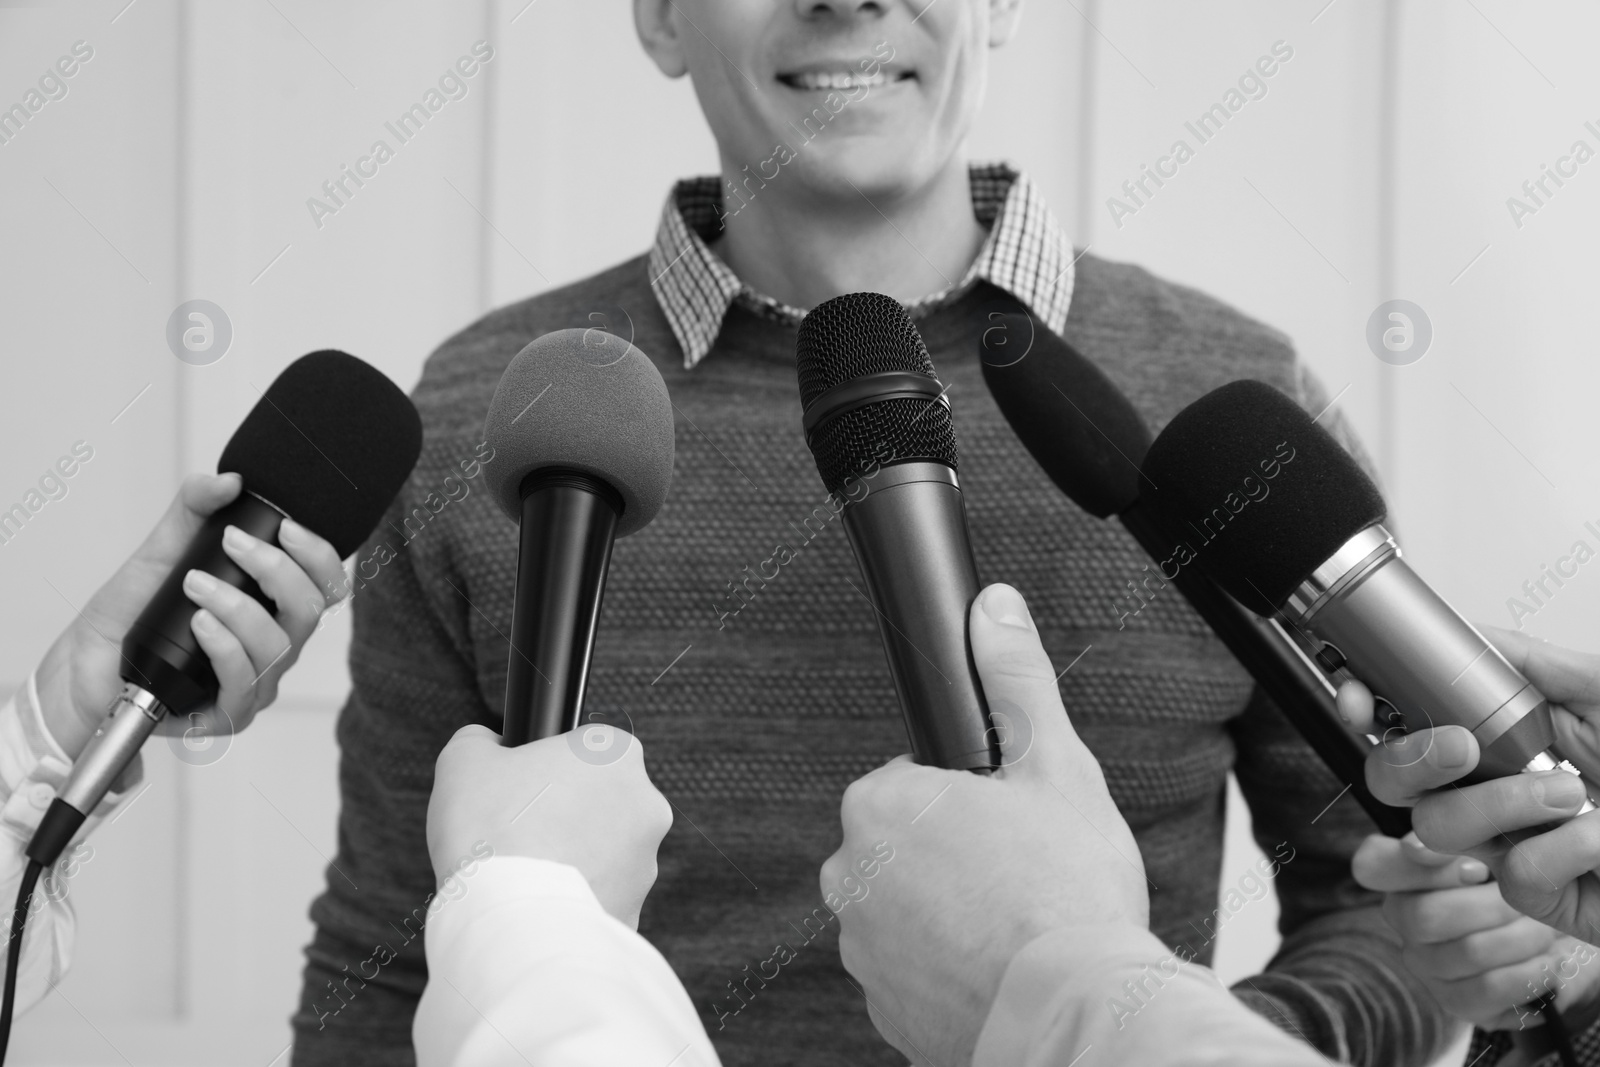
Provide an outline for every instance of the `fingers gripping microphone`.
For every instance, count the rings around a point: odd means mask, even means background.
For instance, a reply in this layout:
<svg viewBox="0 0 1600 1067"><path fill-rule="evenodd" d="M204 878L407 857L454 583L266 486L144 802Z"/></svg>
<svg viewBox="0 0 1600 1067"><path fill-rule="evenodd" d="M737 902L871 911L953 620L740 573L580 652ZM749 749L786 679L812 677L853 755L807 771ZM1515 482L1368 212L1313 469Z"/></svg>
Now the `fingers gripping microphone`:
<svg viewBox="0 0 1600 1067"><path fill-rule="evenodd" d="M796 349L805 435L827 490L846 500L843 520L873 606L916 760L946 768L988 771L1000 765L999 750L972 658L967 630L968 612L979 588L957 473L957 446L950 412L923 340L899 303L882 294L858 293L832 299L814 309L801 325Z"/></svg>
<svg viewBox="0 0 1600 1067"><path fill-rule="evenodd" d="M1454 723L1474 732L1481 757L1471 781L1569 765L1555 749L1549 704L1541 693L1407 565L1383 524L1387 509L1376 487L1344 449L1290 398L1258 381L1237 381L1207 394L1175 417L1149 450L1141 495L1173 537L1194 546L1200 566L1241 603L1262 614L1275 613L1314 642L1317 661L1334 678L1359 678L1410 730ZM1264 487L1263 474L1278 469L1266 495L1241 495L1246 478Z"/></svg>
<svg viewBox="0 0 1600 1067"><path fill-rule="evenodd" d="M218 473L240 473L245 487L238 499L209 517L121 643L123 693L78 759L26 850L29 858L47 867L54 861L166 713L183 715L215 700L220 684L189 625L197 608L181 590L187 571L198 568L251 595L272 613L277 610L256 583L222 551L222 535L229 524L276 545L279 523L287 515L331 542L341 557L352 553L372 530L414 466L421 444L421 422L409 398L381 372L349 354L327 349L304 356L282 371L239 427L219 457Z"/></svg>
<svg viewBox="0 0 1600 1067"><path fill-rule="evenodd" d="M521 531L502 738L508 747L566 732L578 725L613 542L650 524L664 502L670 485L674 456L674 418L664 381L645 353L611 333L572 328L545 335L526 346L508 365L491 401L484 432L498 459L485 470L490 492Z"/></svg>
<svg viewBox="0 0 1600 1067"><path fill-rule="evenodd" d="M231 524L275 546L281 520L288 515L330 542L342 558L355 551L375 526L416 462L421 446L421 422L409 398L380 372L346 353L326 349L297 359L275 380L232 437L218 462L218 473L239 473L244 485L239 498L206 519L187 550L125 636L121 647L123 691L76 761L25 850L28 860L13 911L3 991L0 995L0 1064L8 1046L25 922L40 872L52 865L167 712L184 715L216 699L220 683L190 629L196 607L181 590L184 577L190 569L200 569L252 596L272 613L276 609L256 583L221 548L224 529Z"/></svg>
<svg viewBox="0 0 1600 1067"><path fill-rule="evenodd" d="M1152 442L1148 428L1129 400L1103 372L1064 340L1019 311L993 313L980 343L981 369L988 387L1011 427L1045 472L1069 498L1098 519L1115 515L1157 564L1161 582L1173 584L1252 676L1384 832L1399 837L1410 829L1409 811L1382 804L1368 790L1363 772L1367 746L1339 724L1333 689L1295 644L1273 624L1242 608L1202 571L1182 564L1174 542L1164 533L1140 497L1141 467Z"/></svg>

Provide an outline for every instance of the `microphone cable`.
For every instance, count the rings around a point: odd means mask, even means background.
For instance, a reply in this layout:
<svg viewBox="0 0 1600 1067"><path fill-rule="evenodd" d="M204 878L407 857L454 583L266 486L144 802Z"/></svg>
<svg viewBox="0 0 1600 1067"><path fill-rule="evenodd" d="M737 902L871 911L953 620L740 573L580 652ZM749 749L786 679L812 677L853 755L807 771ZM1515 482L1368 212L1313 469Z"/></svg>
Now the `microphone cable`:
<svg viewBox="0 0 1600 1067"><path fill-rule="evenodd" d="M24 928L36 886L44 866L36 860L30 860L23 875L11 921L3 995L0 995L0 1067L4 1064L8 1047L13 1018L17 979Z"/></svg>
<svg viewBox="0 0 1600 1067"><path fill-rule="evenodd" d="M87 818L58 795L51 803L25 850L29 861L25 869L12 915L7 954L7 967L0 999L0 1067L5 1064L14 1012L17 977L20 962L23 934L36 887L42 872L56 861Z"/></svg>

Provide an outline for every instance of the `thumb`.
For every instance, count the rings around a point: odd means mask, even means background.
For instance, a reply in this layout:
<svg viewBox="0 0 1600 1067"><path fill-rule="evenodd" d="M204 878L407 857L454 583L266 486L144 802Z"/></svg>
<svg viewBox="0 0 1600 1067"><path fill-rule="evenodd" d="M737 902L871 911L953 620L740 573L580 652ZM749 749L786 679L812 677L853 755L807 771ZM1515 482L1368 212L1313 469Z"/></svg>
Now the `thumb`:
<svg viewBox="0 0 1600 1067"><path fill-rule="evenodd" d="M501 751L500 736L481 724L469 724L458 729L436 756L435 773L436 780L465 764L481 765L481 761L494 757L487 754Z"/></svg>
<svg viewBox="0 0 1600 1067"><path fill-rule="evenodd" d="M969 629L974 659L1006 768L1037 762L1043 770L1056 765L1083 747L1069 721L1059 696L1054 671L1021 594L1010 585L996 584L986 588L976 597L969 614Z"/></svg>

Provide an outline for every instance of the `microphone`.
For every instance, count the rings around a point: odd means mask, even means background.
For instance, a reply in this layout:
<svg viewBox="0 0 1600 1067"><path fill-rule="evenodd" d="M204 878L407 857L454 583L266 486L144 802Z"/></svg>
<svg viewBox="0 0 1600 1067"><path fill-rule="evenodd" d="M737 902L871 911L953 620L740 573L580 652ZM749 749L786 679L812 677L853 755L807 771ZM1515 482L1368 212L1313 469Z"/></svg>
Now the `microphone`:
<svg viewBox="0 0 1600 1067"><path fill-rule="evenodd" d="M1335 679L1360 678L1408 731L1446 724L1464 726L1478 739L1481 756L1470 782L1556 767L1578 773L1555 748L1549 702L1405 562L1385 526L1386 506L1376 486L1335 439L1289 398L1263 382L1235 381L1208 394L1178 414L1149 448L1140 495L1175 541L1187 543L1203 570L1242 604L1261 614L1273 613L1307 637L1320 667Z"/></svg>
<svg viewBox="0 0 1600 1067"><path fill-rule="evenodd" d="M613 541L642 529L653 520L667 497L674 461L674 415L664 382L650 359L632 344L606 331L570 329L547 334L530 343L510 362L494 394L485 422L484 439L495 448L496 462L485 469L488 490L509 518L521 528L501 743L513 746L573 730L580 717Z"/></svg>
<svg viewBox="0 0 1600 1067"><path fill-rule="evenodd" d="M411 471L421 449L421 421L409 398L381 372L343 351L323 350L299 358L281 373L242 422L218 459L218 473L240 473L245 487L237 499L208 518L121 643L123 692L80 756L27 847L27 857L44 867L51 865L166 713L184 715L216 699L220 684L189 625L197 608L181 591L188 570L200 569L252 596L272 613L276 609L254 580L222 551L222 535L231 524L275 546L280 522L287 515L329 541L342 558L354 552L371 532Z"/></svg>
<svg viewBox="0 0 1600 1067"><path fill-rule="evenodd" d="M980 367L989 390L1015 433L1048 476L1080 508L1100 519L1115 516L1157 564L1160 582L1173 584L1251 675L1383 831L1400 837L1410 830L1410 811L1385 805L1370 794L1363 774L1367 746L1339 724L1334 690L1298 646L1273 623L1246 611L1203 572L1181 562L1175 542L1164 533L1140 495L1141 471L1152 438L1140 413L1101 369L1048 329L1037 327L1021 309L992 312L980 342Z"/></svg>
<svg viewBox="0 0 1600 1067"><path fill-rule="evenodd" d="M945 768L990 772L1002 763L971 653L967 617L979 587L958 477L957 444L949 407L922 338L897 300L876 293L857 293L831 299L809 312L798 330L797 365L805 437L826 488L845 502L842 518L871 600L916 761Z"/></svg>

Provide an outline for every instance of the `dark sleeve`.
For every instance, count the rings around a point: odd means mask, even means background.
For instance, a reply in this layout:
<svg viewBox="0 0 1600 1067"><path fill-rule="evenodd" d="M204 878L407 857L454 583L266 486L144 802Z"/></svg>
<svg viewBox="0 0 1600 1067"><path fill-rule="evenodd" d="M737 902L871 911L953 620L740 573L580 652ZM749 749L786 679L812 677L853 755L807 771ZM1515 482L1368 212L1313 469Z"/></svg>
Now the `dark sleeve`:
<svg viewBox="0 0 1600 1067"><path fill-rule="evenodd" d="M353 689L338 718L340 797L337 852L327 867L325 889L310 908L316 934L308 948L301 998L294 1018L293 1067L402 1067L413 1062L411 1020L427 978L421 929L435 885L424 834L436 754L462 724L486 721L487 710L475 683L463 614L471 609L451 587L466 587L450 563L451 523L462 517L447 510L419 530L413 510L467 445L432 441L406 489L356 558L358 585L347 609L355 614L349 661ZM448 508L465 510L470 498Z"/></svg>
<svg viewBox="0 0 1600 1067"><path fill-rule="evenodd" d="M1245 713L1231 725L1238 752L1235 773L1253 815L1255 839L1268 854L1294 853L1276 877L1283 943L1264 973L1237 984L1233 991L1248 1005L1284 1029L1299 1034L1331 1058L1357 1064L1427 1064L1444 1051L1454 1024L1401 961L1401 941L1380 914L1382 895L1362 889L1351 876L1350 861L1361 841L1377 828L1259 687ZM1352 453L1376 480L1377 472L1338 405L1302 365L1296 370L1297 400Z"/></svg>
<svg viewBox="0 0 1600 1067"><path fill-rule="evenodd" d="M1402 964L1400 940L1381 915L1381 895L1357 886L1350 872L1350 858L1365 836L1376 831L1370 819L1259 688L1247 709L1231 726L1238 751L1235 773L1252 813L1256 841L1281 864L1275 877L1283 942L1264 973L1239 982L1232 990L1250 1007L1288 1032L1296 1033L1335 1061L1389 1067L1427 1064L1443 1052L1451 1037L1451 1020Z"/></svg>
<svg viewBox="0 0 1600 1067"><path fill-rule="evenodd" d="M1515 1048L1522 1054L1516 1062L1533 1067L1563 1067L1564 1060L1551 1038L1548 1026L1542 1025L1535 1014L1519 1020L1525 1026L1521 1029L1487 1032L1480 1029L1474 1031L1465 1062L1473 1067L1495 1067ZM1589 1003L1562 1011L1562 1021L1566 1030L1575 1062L1582 1067L1600 1067L1600 998L1591 998Z"/></svg>

